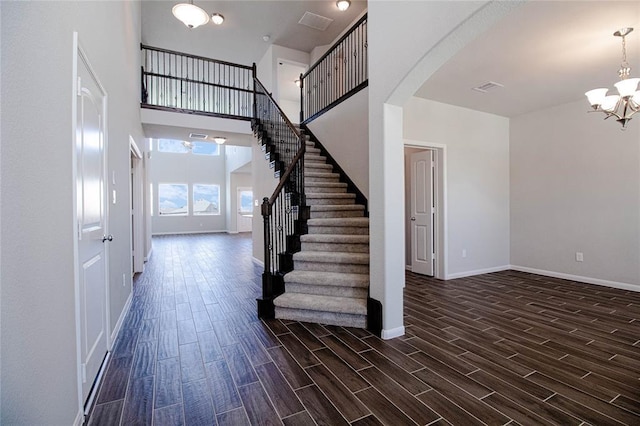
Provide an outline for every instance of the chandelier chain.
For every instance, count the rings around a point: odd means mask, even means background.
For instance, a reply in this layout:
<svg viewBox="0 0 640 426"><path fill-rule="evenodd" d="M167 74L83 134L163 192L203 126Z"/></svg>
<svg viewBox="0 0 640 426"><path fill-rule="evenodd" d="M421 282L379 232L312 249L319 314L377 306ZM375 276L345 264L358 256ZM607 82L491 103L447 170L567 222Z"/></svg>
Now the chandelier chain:
<svg viewBox="0 0 640 426"><path fill-rule="evenodd" d="M621 35L622 41L622 60L621 67L618 73L621 79L625 79L629 77L631 69L629 64L627 60L626 49L626 39L625 35Z"/></svg>

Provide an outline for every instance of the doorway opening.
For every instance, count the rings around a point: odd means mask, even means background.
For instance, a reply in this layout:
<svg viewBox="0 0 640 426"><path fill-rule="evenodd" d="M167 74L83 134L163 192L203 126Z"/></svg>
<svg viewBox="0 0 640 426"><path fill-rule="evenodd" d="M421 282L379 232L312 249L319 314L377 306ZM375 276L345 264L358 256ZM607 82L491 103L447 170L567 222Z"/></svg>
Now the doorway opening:
<svg viewBox="0 0 640 426"><path fill-rule="evenodd" d="M130 202L131 224L131 245L132 267L132 277L137 273L143 272L145 255L144 242L145 229L144 228L144 195L143 156L134 139L129 135L130 147L130 191L131 197Z"/></svg>
<svg viewBox="0 0 640 426"><path fill-rule="evenodd" d="M429 145L418 141L405 141L404 155L405 175L405 239L406 269L416 273L442 279L446 277L446 221L445 147L433 144Z"/></svg>

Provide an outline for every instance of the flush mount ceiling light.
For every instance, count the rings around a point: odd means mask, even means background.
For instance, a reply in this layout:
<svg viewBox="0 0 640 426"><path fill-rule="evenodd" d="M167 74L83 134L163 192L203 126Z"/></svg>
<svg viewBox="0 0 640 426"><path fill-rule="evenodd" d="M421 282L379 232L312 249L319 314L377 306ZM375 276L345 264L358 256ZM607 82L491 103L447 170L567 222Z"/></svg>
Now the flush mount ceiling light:
<svg viewBox="0 0 640 426"><path fill-rule="evenodd" d="M336 5L340 11L345 11L349 8L351 3L350 0L338 0L336 3Z"/></svg>
<svg viewBox="0 0 640 426"><path fill-rule="evenodd" d="M171 9L174 16L185 24L188 28L192 29L209 22L209 14L199 7L194 5L192 0L188 3L181 3L177 4Z"/></svg>
<svg viewBox="0 0 640 426"><path fill-rule="evenodd" d="M211 15L211 20L214 24L219 25L221 25L224 21L224 16L218 13L215 13Z"/></svg>
<svg viewBox="0 0 640 426"><path fill-rule="evenodd" d="M618 95L607 95L608 88L599 88L591 90L585 93L594 111L604 112L606 116L605 119L609 118L613 116L622 126L623 131L634 113L640 110L640 91L636 91L640 78L629 78L631 69L626 57L626 42L625 38L634 28L624 28L615 32L613 35L622 38L622 63L618 73L621 80L614 84L618 92Z"/></svg>
<svg viewBox="0 0 640 426"><path fill-rule="evenodd" d="M213 138L214 142L220 145L224 144L226 141L226 137L217 136Z"/></svg>

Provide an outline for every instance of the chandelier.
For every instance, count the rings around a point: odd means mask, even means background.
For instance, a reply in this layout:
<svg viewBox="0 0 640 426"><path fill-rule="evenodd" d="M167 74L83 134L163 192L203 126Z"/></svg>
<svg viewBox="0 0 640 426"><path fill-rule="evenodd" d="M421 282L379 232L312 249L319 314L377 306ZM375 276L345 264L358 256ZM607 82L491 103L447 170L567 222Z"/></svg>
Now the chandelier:
<svg viewBox="0 0 640 426"><path fill-rule="evenodd" d="M629 78L631 69L626 56L626 42L625 38L634 28L624 28L615 32L613 35L622 38L622 63L618 73L621 80L614 85L618 92L618 95L607 95L608 88L599 88L591 90L585 93L594 111L602 112L606 115L605 119L609 118L613 116L622 126L623 131L632 115L640 110L640 91L636 91L640 78Z"/></svg>
<svg viewBox="0 0 640 426"><path fill-rule="evenodd" d="M199 7L193 4L193 0L188 3L181 3L176 5L171 9L174 16L185 24L188 28L192 29L209 22L209 14Z"/></svg>

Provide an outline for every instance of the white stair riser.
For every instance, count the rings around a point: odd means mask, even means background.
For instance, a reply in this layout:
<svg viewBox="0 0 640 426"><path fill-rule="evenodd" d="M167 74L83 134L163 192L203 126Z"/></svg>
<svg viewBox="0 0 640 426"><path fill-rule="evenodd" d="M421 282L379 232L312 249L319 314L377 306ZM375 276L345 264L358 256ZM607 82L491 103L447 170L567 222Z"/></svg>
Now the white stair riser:
<svg viewBox="0 0 640 426"><path fill-rule="evenodd" d="M348 273L369 274L369 265L357 264L341 264L333 263L315 262L311 262L296 260L294 263L294 269L302 271L316 271L337 272Z"/></svg>
<svg viewBox="0 0 640 426"><path fill-rule="evenodd" d="M315 226L309 225L308 228L309 234L336 234L359 235L369 235L369 227L342 227L320 226Z"/></svg>
<svg viewBox="0 0 640 426"><path fill-rule="evenodd" d="M295 309L276 307L275 312L276 318L281 319L308 322L350 327L359 328L366 328L366 316L362 315L344 314Z"/></svg>
<svg viewBox="0 0 640 426"><path fill-rule="evenodd" d="M286 292L307 294L311 294L355 298L366 298L368 295L368 289L364 288L343 287L315 285L298 283L286 283Z"/></svg>
<svg viewBox="0 0 640 426"><path fill-rule="evenodd" d="M301 247L303 251L311 251L334 252L357 253L369 253L369 244L354 244L332 243L304 242L303 242Z"/></svg>

